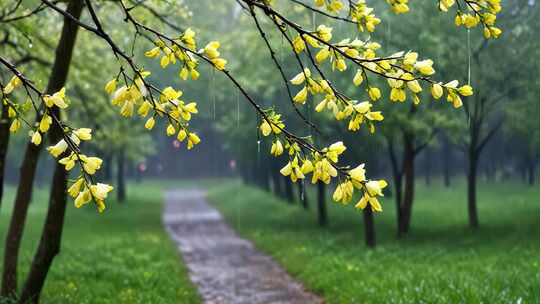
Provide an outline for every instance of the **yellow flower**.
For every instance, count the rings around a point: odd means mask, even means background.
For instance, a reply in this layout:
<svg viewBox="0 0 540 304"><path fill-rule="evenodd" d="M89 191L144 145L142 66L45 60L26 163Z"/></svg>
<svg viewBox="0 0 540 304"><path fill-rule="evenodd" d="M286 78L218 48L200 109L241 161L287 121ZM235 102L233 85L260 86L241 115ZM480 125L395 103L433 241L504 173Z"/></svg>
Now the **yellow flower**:
<svg viewBox="0 0 540 304"><path fill-rule="evenodd" d="M160 100L162 103L165 102L175 100L179 98L183 95L183 92L179 90L177 91L171 87L170 86L163 89L163 90L160 96Z"/></svg>
<svg viewBox="0 0 540 304"><path fill-rule="evenodd" d="M324 61L329 57L330 53L329 49L327 47L320 49L320 51L316 54L315 58L317 63L320 63Z"/></svg>
<svg viewBox="0 0 540 304"><path fill-rule="evenodd" d="M276 157L282 154L283 154L284 149L282 144L280 140L278 139L272 144L271 149L271 154Z"/></svg>
<svg viewBox="0 0 540 304"><path fill-rule="evenodd" d="M19 119L14 119L11 124L9 130L10 132L14 133L18 131L21 126L21 123Z"/></svg>
<svg viewBox="0 0 540 304"><path fill-rule="evenodd" d="M198 137L196 133L189 133L188 137L187 148L189 150L190 150L197 144L201 141L199 137Z"/></svg>
<svg viewBox="0 0 540 304"><path fill-rule="evenodd" d="M150 50L145 52L144 54L145 56L150 58L154 58L158 57L161 53L161 51L159 47L154 47L154 48Z"/></svg>
<svg viewBox="0 0 540 304"><path fill-rule="evenodd" d="M61 164L65 166L65 170L68 171L72 169L75 165L75 158L73 152L70 156L66 157L63 158L58 161Z"/></svg>
<svg viewBox="0 0 540 304"><path fill-rule="evenodd" d="M369 120L376 121L380 121L384 120L384 117L380 111L375 111L373 112L369 112L365 115Z"/></svg>
<svg viewBox="0 0 540 304"><path fill-rule="evenodd" d="M79 208L86 204L90 202L92 198L92 196L90 192L86 187L85 190L79 193L74 202L76 208Z"/></svg>
<svg viewBox="0 0 540 304"><path fill-rule="evenodd" d="M307 68L305 68L305 69L290 80L291 83L295 85L299 85L303 83L306 79L306 77L310 77L311 75L311 71Z"/></svg>
<svg viewBox="0 0 540 304"><path fill-rule="evenodd" d="M287 165L280 170L280 173L285 176L290 176L291 180L291 181L295 182L299 179L303 179L305 177L299 165L298 164L298 158L296 157L291 161L289 161Z"/></svg>
<svg viewBox="0 0 540 304"><path fill-rule="evenodd" d="M308 159L306 159L303 163L301 167L301 170L303 174L307 174L313 171L314 170L313 163Z"/></svg>
<svg viewBox="0 0 540 304"><path fill-rule="evenodd" d="M181 129L178 134L177 136L177 140L181 142L187 137L187 132L183 129Z"/></svg>
<svg viewBox="0 0 540 304"><path fill-rule="evenodd" d="M105 85L104 89L108 94L112 94L116 89L117 84L117 80L116 78L111 80Z"/></svg>
<svg viewBox="0 0 540 304"><path fill-rule="evenodd" d="M171 136L175 134L176 132L176 131L175 127L171 124L169 124L166 130L166 132L167 136Z"/></svg>
<svg viewBox="0 0 540 304"><path fill-rule="evenodd" d="M355 208L364 210L367 206L368 201L372 210L373 211L378 212L382 212L382 208L377 198L376 197L372 197L366 194L363 195L363 196L355 206Z"/></svg>
<svg viewBox="0 0 540 304"><path fill-rule="evenodd" d="M107 184L99 183L95 184L97 185L91 185L90 188L92 194L96 200L100 201L104 201L107 197L108 193L113 190L113 187Z"/></svg>
<svg viewBox="0 0 540 304"><path fill-rule="evenodd" d="M371 100L375 101L379 99L380 99L381 95L380 89L376 87L369 87L368 92L368 94Z"/></svg>
<svg viewBox="0 0 540 304"><path fill-rule="evenodd" d="M299 91L293 98L293 101L296 103L303 104L306 102L308 94L307 87L305 87Z"/></svg>
<svg viewBox="0 0 540 304"><path fill-rule="evenodd" d="M145 123L144 127L149 130L152 130L155 124L155 119L152 117L150 117Z"/></svg>
<svg viewBox="0 0 540 304"><path fill-rule="evenodd" d="M217 58L220 56L220 52L217 50L220 46L220 43L217 41L212 41L205 46L204 51L205 54L208 58L213 59Z"/></svg>
<svg viewBox="0 0 540 304"><path fill-rule="evenodd" d="M65 101L65 88L62 88L61 90L55 93L51 96L52 95L44 95L43 99L47 107L52 107L56 105L59 108L64 109L68 107L67 103Z"/></svg>
<svg viewBox="0 0 540 304"><path fill-rule="evenodd" d="M435 73L435 71L432 66L433 65L433 61L429 59L421 61L417 61L415 65L414 66L420 73L427 76L431 75Z"/></svg>
<svg viewBox="0 0 540 304"><path fill-rule="evenodd" d="M338 184L335 191L334 192L332 197L335 202L340 202L344 204L349 203L352 198L353 192L354 194L354 189L353 185L351 181L345 181L345 182Z"/></svg>
<svg viewBox="0 0 540 304"><path fill-rule="evenodd" d="M319 38L324 41L327 42L332 39L332 31L333 29L324 25L319 25L317 28L317 29L316 33Z"/></svg>
<svg viewBox="0 0 540 304"><path fill-rule="evenodd" d="M226 63L227 65L227 60L226 60L222 58L214 58L216 59L211 59L211 61L218 70L224 70L225 68Z"/></svg>
<svg viewBox="0 0 540 304"><path fill-rule="evenodd" d="M9 94L14 90L22 85L22 82L20 78L16 76L12 76L12 77L6 86L4 87L3 92L5 95Z"/></svg>
<svg viewBox="0 0 540 304"><path fill-rule="evenodd" d="M79 178L76 182L71 185L68 190L67 189L69 195L74 198L76 198L79 194L82 186L84 182L84 178Z"/></svg>
<svg viewBox="0 0 540 304"><path fill-rule="evenodd" d="M62 138L56 145L47 147L47 150L52 156L56 158L60 155L65 152L68 147L68 146L65 140L63 139Z"/></svg>
<svg viewBox="0 0 540 304"><path fill-rule="evenodd" d="M360 182L361 183L364 182L366 179L365 172L366 174L365 165L366 164L360 164L360 165L353 169L349 171L349 174L351 178L353 183L358 187Z"/></svg>
<svg viewBox="0 0 540 304"><path fill-rule="evenodd" d="M464 85L458 89L459 94L461 94L463 96L469 96L473 95L473 88L469 85Z"/></svg>
<svg viewBox="0 0 540 304"><path fill-rule="evenodd" d="M339 0L331 0L331 1L327 8L330 12L339 12L343 7L343 3Z"/></svg>
<svg viewBox="0 0 540 304"><path fill-rule="evenodd" d="M125 117L130 117L133 115L134 109L134 102L131 100L126 100L122 106L120 112L121 115Z"/></svg>
<svg viewBox="0 0 540 304"><path fill-rule="evenodd" d="M39 146L42 140L42 137L39 131L32 131L31 134L31 141L34 145Z"/></svg>
<svg viewBox="0 0 540 304"><path fill-rule="evenodd" d="M363 71L359 69L358 69L353 79L353 83L355 86L359 86L363 81Z"/></svg>
<svg viewBox="0 0 540 304"><path fill-rule="evenodd" d="M138 110L137 113L142 117L144 117L148 115L149 111L152 107L151 103L145 100L141 105Z"/></svg>
<svg viewBox="0 0 540 304"><path fill-rule="evenodd" d="M47 132L49 130L50 126L52 123L52 117L46 114L45 113L41 120L39 126L39 130L43 133Z"/></svg>
<svg viewBox="0 0 540 304"><path fill-rule="evenodd" d="M91 139L92 137L92 129L88 128L80 128L73 131L73 133L81 140L86 141Z"/></svg>
<svg viewBox="0 0 540 304"><path fill-rule="evenodd" d="M100 158L96 157L88 157L84 155L80 155L80 159L83 161L83 165L84 171L88 174L92 175L96 173L96 171L100 169L103 161Z"/></svg>
<svg viewBox="0 0 540 304"><path fill-rule="evenodd" d="M417 80L411 80L413 81L408 81L407 84L408 88L414 93L418 93L422 91L422 88Z"/></svg>
<svg viewBox="0 0 540 304"><path fill-rule="evenodd" d="M387 185L386 181L382 180L374 180L370 181L365 184L367 193L371 196L384 196L382 192L382 188L383 190Z"/></svg>
<svg viewBox="0 0 540 304"><path fill-rule="evenodd" d="M272 129L269 123L268 123L265 118L260 126L260 129L262 133L264 136L268 136L272 131Z"/></svg>
<svg viewBox="0 0 540 304"><path fill-rule="evenodd" d="M293 41L293 46L294 50L297 54L305 50L306 46L304 41L302 37L301 36L297 36Z"/></svg>
<svg viewBox="0 0 540 304"><path fill-rule="evenodd" d="M434 99L439 99L442 97L443 93L443 88L441 84L440 83L436 83L432 85L431 89L431 93Z"/></svg>

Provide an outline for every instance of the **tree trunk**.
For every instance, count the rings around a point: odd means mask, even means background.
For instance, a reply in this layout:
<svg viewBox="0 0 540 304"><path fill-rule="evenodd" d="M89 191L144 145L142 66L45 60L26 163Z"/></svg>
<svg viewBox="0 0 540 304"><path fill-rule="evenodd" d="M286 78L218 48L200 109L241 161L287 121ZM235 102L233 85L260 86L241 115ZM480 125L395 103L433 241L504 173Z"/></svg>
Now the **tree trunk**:
<svg viewBox="0 0 540 304"><path fill-rule="evenodd" d="M535 184L535 177L536 167L536 163L535 161L531 161L528 163L528 167L527 169L528 173L527 175L528 179L528 183L530 186L534 186ZM1 195L0 197L1 199Z"/></svg>
<svg viewBox="0 0 540 304"><path fill-rule="evenodd" d="M323 183L319 181L317 184L317 188L318 214L318 221L320 226L323 227L327 226L328 222L327 212L326 207L326 185Z"/></svg>
<svg viewBox="0 0 540 304"><path fill-rule="evenodd" d="M294 202L294 198L292 186L292 182L289 177L285 177L284 175L283 180L284 178L285 188L285 199L286 199L288 203L293 204Z"/></svg>
<svg viewBox="0 0 540 304"><path fill-rule="evenodd" d="M443 175L444 183L445 187L450 187L451 183L451 174L450 170L451 162L451 157L452 157L451 153L449 140L448 140L445 135L443 143L443 152L442 150L443 158Z"/></svg>
<svg viewBox="0 0 540 304"><path fill-rule="evenodd" d="M309 206L307 194L305 187L305 183L303 180L297 182L298 186L299 201L301 202L304 209L307 210L309 209Z"/></svg>
<svg viewBox="0 0 540 304"><path fill-rule="evenodd" d="M5 167L8 147L10 135L9 129L10 123L8 116L8 107L0 102L2 107L0 118L0 210L1 212L1 207L4 187Z"/></svg>
<svg viewBox="0 0 540 304"><path fill-rule="evenodd" d="M4 250L2 281L2 286L0 296L5 297L14 297L17 289L17 273L19 249L23 233L29 205L32 193L33 185L40 149L40 147L28 142L20 170L19 182L13 209L9 226L5 241Z"/></svg>
<svg viewBox="0 0 540 304"><path fill-rule="evenodd" d="M414 136L410 134L404 134L404 152L403 163L404 185L404 189L401 214L402 217L401 221L401 225L398 234L400 236L406 235L409 231L412 214L412 207L414 199L415 175L415 165Z"/></svg>
<svg viewBox="0 0 540 304"><path fill-rule="evenodd" d="M125 152L126 151L122 150L118 153L117 160L117 200L121 203L125 202L126 196L126 192L125 171Z"/></svg>
<svg viewBox="0 0 540 304"><path fill-rule="evenodd" d="M374 248L376 245L376 240L374 223L374 219L373 212L369 206L363 210L364 222L365 237L366 245L370 248Z"/></svg>
<svg viewBox="0 0 540 304"><path fill-rule="evenodd" d="M51 193L48 210L38 249L33 259L30 270L22 290L21 296L19 300L20 303L37 303L48 272L52 264L54 257L59 253L60 249L66 206L67 174L63 165L57 163L55 167L51 188ZM70 64L79 26L65 17L61 37L56 52L51 78L48 91L56 92L64 86L68 76ZM77 19L79 19L83 8L83 0L73 0L68 3L67 12ZM57 124L53 124L49 134L51 142L55 143L62 138L63 130ZM60 115L60 110L56 107L52 109L56 114Z"/></svg>
<svg viewBox="0 0 540 304"><path fill-rule="evenodd" d="M474 229L479 228L479 222L477 210L477 196L476 191L477 181L478 159L478 151L475 144L471 144L471 146L469 149L469 162L467 178L468 209L469 221L469 226Z"/></svg>
<svg viewBox="0 0 540 304"><path fill-rule="evenodd" d="M104 158L103 174L103 178L105 181L110 183L111 182L113 178L112 169L113 169L112 164L112 158L110 153L107 153Z"/></svg>
<svg viewBox="0 0 540 304"><path fill-rule="evenodd" d="M402 167L398 163L398 161L395 149L393 144L390 139L388 142L388 150L391 162L393 180L394 184L394 190L396 210L397 230L397 236L399 237L401 236L402 218L403 220L402 211Z"/></svg>
<svg viewBox="0 0 540 304"><path fill-rule="evenodd" d="M284 198L284 195L282 187L282 180L281 175L279 172L279 166L276 160L272 159L271 162L271 170L272 170L271 174L272 178L274 195Z"/></svg>

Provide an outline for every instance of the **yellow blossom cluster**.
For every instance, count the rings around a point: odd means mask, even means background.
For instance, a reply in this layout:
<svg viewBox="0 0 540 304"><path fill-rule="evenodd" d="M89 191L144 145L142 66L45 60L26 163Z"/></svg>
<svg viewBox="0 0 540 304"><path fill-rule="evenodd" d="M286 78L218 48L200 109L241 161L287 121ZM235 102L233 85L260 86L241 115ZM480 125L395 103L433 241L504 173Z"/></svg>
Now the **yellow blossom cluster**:
<svg viewBox="0 0 540 304"><path fill-rule="evenodd" d="M82 172L68 190L69 195L75 199L75 206L79 208L88 203L94 200L99 212L103 212L106 207L105 200L109 192L114 188L109 185L101 183L92 184L92 177L101 167L103 161L97 157L90 157L81 153L80 148L81 141L88 141L92 139L92 130L88 128L81 128L75 129L62 125L58 118L50 111L54 106L63 109L68 108L69 103L66 97L66 91L63 87L61 90L51 95L42 95L41 100L45 106L39 120L35 126L29 125L30 129L29 133L31 143L37 146L41 145L43 135L48 132L54 120L63 129L63 138L52 146L47 147L47 151L55 158L58 159L58 163L64 166L66 171L70 171L78 164ZM4 103L8 106L8 115L12 122L10 128L10 132L17 132L20 128L22 119L19 115L16 104L9 102L5 98ZM8 95L24 84L18 76L14 76L3 89L4 95Z"/></svg>
<svg viewBox="0 0 540 304"><path fill-rule="evenodd" d="M443 12L448 12L450 8L457 7L455 19L454 18L456 26L464 26L469 29L482 25L484 37L487 39L492 38L497 38L501 35L502 31L501 29L495 26L497 15L502 10L501 0L438 0L438 9ZM409 0L386 0L392 6L392 11L398 14L407 13L409 10Z"/></svg>
<svg viewBox="0 0 540 304"><path fill-rule="evenodd" d="M310 70L306 69L291 79L291 83L295 85L304 85L304 87L298 92L294 98L294 102L302 104L306 101L308 92L314 95L323 97L323 99L319 102L315 108L315 112L321 112L328 109L334 116L336 120L341 120L350 118L349 125L349 130L354 131L359 130L361 124L365 122L369 122L369 127L372 133L375 127L373 122L383 120L383 116L380 111L371 111L372 103L369 101L358 102L357 100L350 100L336 94L333 89L329 86L327 81L323 79L314 79Z"/></svg>
<svg viewBox="0 0 540 304"><path fill-rule="evenodd" d="M338 13L343 9L344 5L342 1L340 0L314 0L315 6L318 7L325 7L327 11L334 13Z"/></svg>
<svg viewBox="0 0 540 304"><path fill-rule="evenodd" d="M383 196L382 189L388 184L383 180L370 180L366 179L365 172L363 164L352 170L343 170L338 167L339 157L346 149L345 145L341 142L337 142L319 151L313 151L308 154L303 154L298 142L294 142L285 136L281 140L278 135L282 133L272 131L272 123L264 122L260 128L263 135L268 136L273 132L275 138L271 147L271 154L277 157L288 151L289 162L280 170L281 174L290 178L292 182L305 179L307 175L311 174L311 182L314 184L320 181L326 184L330 183L332 179L341 175L343 179L337 186L333 196L334 201L346 204L351 201L353 194L355 188L364 192L362 198L354 207L362 209L366 208L368 203L373 211L382 211L382 207L378 201L377 196Z"/></svg>
<svg viewBox="0 0 540 304"><path fill-rule="evenodd" d="M176 134L178 141L182 142L187 139L187 149L191 149L201 141L196 133L190 132L188 128L192 115L198 113L197 102L191 102L187 103L180 99L183 94L182 90L176 90L171 87L167 87L160 92L159 100L152 97L148 90L143 78L137 77L135 81L130 85L125 85L117 89L116 84L117 80L113 79L106 84L105 89L112 97L111 103L116 106L120 107L120 115L127 117L132 117L137 106L137 114L141 117L147 117L152 110L152 115L147 119L144 125L146 129L151 130L155 127L157 117L165 117L167 121L167 126L165 130L167 136L172 136ZM140 73L142 77L149 76L149 71Z"/></svg>

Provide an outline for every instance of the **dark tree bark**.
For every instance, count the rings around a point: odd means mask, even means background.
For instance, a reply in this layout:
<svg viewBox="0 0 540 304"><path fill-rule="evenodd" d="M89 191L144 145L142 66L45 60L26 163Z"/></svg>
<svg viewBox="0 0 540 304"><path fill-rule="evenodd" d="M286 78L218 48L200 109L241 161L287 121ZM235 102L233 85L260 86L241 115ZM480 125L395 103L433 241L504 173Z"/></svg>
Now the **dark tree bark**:
<svg viewBox="0 0 540 304"><path fill-rule="evenodd" d="M467 179L467 186L468 207L469 223L470 227L474 229L479 227L479 222L477 208L477 196L476 192L477 182L478 160L478 152L476 148L471 145L469 152L469 159Z"/></svg>
<svg viewBox="0 0 540 304"><path fill-rule="evenodd" d="M271 172L273 187L274 195L284 198L284 193L282 187L282 180L281 175L279 172L279 166L278 162L274 159L272 159L271 162Z"/></svg>
<svg viewBox="0 0 540 304"><path fill-rule="evenodd" d="M293 204L294 202L294 198L292 186L292 182L289 177L282 176L285 184L285 198L288 203Z"/></svg>
<svg viewBox="0 0 540 304"><path fill-rule="evenodd" d="M8 107L2 103L2 108L0 116L0 210L1 212L1 207L3 195L5 174L5 168L7 153L9 142L10 134L9 130L10 122L8 116Z"/></svg>
<svg viewBox="0 0 540 304"><path fill-rule="evenodd" d="M113 178L113 176L112 158L110 154L108 153L107 153L104 158L103 175L103 179L108 182L111 182Z"/></svg>
<svg viewBox="0 0 540 304"><path fill-rule="evenodd" d="M528 182L530 186L534 186L535 184L535 178L536 164L533 162L529 164L528 169Z"/></svg>
<svg viewBox="0 0 540 304"><path fill-rule="evenodd" d="M305 210L308 210L309 209L309 205L307 193L305 188L305 184L303 181L299 181L297 182L298 188L299 201L301 202L302 206Z"/></svg>
<svg viewBox="0 0 540 304"><path fill-rule="evenodd" d="M452 157L450 144L448 139L447 136L444 136L443 143L443 148L442 152L443 158L443 175L444 183L445 187L450 187L451 183L451 175L450 168L452 160L451 159Z"/></svg>
<svg viewBox="0 0 540 304"><path fill-rule="evenodd" d="M126 172L125 167L125 152L126 151L122 150L118 153L117 158L117 198L120 203L121 203L125 202L126 198L126 185L125 176Z"/></svg>
<svg viewBox="0 0 540 304"><path fill-rule="evenodd" d="M36 146L29 142L27 144L25 153L20 170L19 182L10 222L6 237L4 248L3 270L2 277L2 286L0 296L7 297L14 297L17 289L17 276L18 260L20 245L23 233L29 205L31 198L33 187L33 183L40 150L40 146Z"/></svg>
<svg viewBox="0 0 540 304"><path fill-rule="evenodd" d="M370 205L363 210L364 222L365 241L367 246L370 248L374 248L376 245L376 237L375 232L374 221L373 210L372 212Z"/></svg>
<svg viewBox="0 0 540 304"><path fill-rule="evenodd" d="M317 207L318 213L318 222L321 227L323 227L327 226L328 222L328 218L326 206L326 185L323 183L319 181L317 184L317 195L318 209Z"/></svg>
<svg viewBox="0 0 540 304"><path fill-rule="evenodd" d="M398 237L401 236L400 233L402 225L402 218L403 220L402 213L402 178L403 174L402 167L399 162L395 149L394 144L391 139L387 139L388 141L388 152L390 157L390 161L392 170L394 195L395 195L396 214Z"/></svg>
<svg viewBox="0 0 540 304"><path fill-rule="evenodd" d="M402 236L408 233L409 231L412 214L412 208L414 199L415 183L415 158L414 135L406 133L404 135L403 169L404 179L404 189L401 212L402 219L399 228L398 235Z"/></svg>
<svg viewBox="0 0 540 304"><path fill-rule="evenodd" d="M48 210L38 249L33 259L31 267L21 293L19 303L37 303L47 275L55 256L59 253L61 245L61 240L64 223L64 219L66 207L67 173L63 165L57 163L55 167L51 188L51 193ZM68 76L70 64L79 26L65 17L61 36L57 48L48 91L56 92L64 86ZM83 0L73 0L68 3L67 12L77 19L80 18L83 7ZM53 124L49 132L50 142L56 142L62 138L63 131L57 124ZM56 106L53 110L55 114L60 115L60 111Z"/></svg>

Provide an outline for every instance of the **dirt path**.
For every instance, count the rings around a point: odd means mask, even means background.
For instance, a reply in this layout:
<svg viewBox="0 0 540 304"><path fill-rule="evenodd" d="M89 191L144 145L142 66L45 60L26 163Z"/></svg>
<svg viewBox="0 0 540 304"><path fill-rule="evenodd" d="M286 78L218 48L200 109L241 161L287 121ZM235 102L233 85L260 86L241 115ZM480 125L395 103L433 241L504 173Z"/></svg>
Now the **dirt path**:
<svg viewBox="0 0 540 304"><path fill-rule="evenodd" d="M322 303L320 299L305 291L300 284L296 282L274 261L268 256L258 252L249 241L241 238L226 224L218 211L206 202L204 192L199 190L176 190L166 192L166 204L163 221L172 239L176 242L190 273L190 278L196 284L205 303L220 304L251 304L290 303L299 304Z"/></svg>

